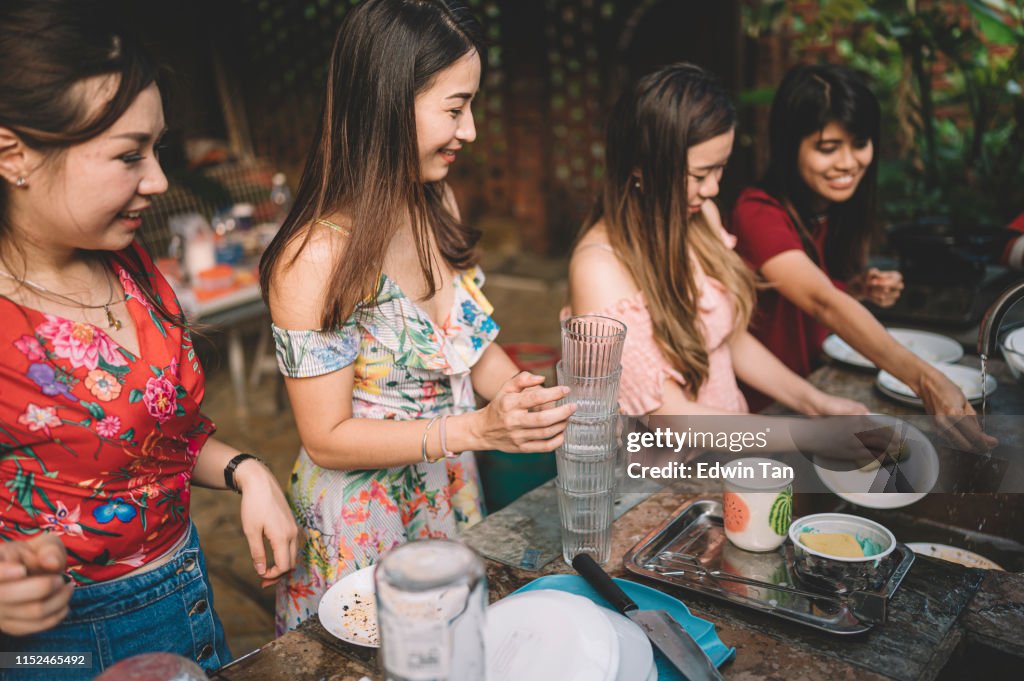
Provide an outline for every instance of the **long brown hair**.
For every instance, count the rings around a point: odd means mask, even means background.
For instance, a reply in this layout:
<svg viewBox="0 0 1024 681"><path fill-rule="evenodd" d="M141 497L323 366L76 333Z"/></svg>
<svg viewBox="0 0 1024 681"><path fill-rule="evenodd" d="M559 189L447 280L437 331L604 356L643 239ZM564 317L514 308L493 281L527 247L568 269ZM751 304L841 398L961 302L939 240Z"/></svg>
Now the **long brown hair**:
<svg viewBox="0 0 1024 681"><path fill-rule="evenodd" d="M313 222L336 213L343 213L351 225L346 256L335 265L326 293L321 322L323 330L340 327L360 302L375 294L387 249L404 219L411 220L419 263L431 296L436 292L434 264L430 256L430 239L432 234L445 261L454 269L464 269L476 264L479 231L461 225L444 205L444 183L421 183L415 120L415 96L430 86L438 73L474 50L484 59L482 29L465 6L453 0L367 0L347 14L340 28L331 55L322 114L290 215L260 261L260 279L265 299L279 267L293 264L280 262L287 245L295 238L303 238L300 250L308 243Z"/></svg>
<svg viewBox="0 0 1024 681"><path fill-rule="evenodd" d="M708 350L700 322L699 289L691 262L692 257L708 276L718 279L736 297L735 333L746 328L754 302L754 279L748 268L701 214L689 216L687 199L688 149L735 129L736 111L717 79L695 65L679 63L661 68L640 80L616 102L608 124L606 172L601 193L583 231L603 219L611 246L646 298L656 341L671 365L685 377L687 389L695 396L708 376ZM635 186L640 175L642 188Z"/></svg>
<svg viewBox="0 0 1024 681"><path fill-rule="evenodd" d="M121 27L117 9L103 0L37 0L22 2L3 0L0 4L0 125L13 131L25 145L44 154L47 161L55 161L68 148L95 138L116 123L142 92L157 80L158 68L135 38L130 27ZM155 310L168 321L183 326L182 316L170 313L156 294L146 267L138 254L130 248L118 253L105 253L106 257L120 263L129 273ZM11 186L0 178L0 260L9 273L16 274L24 267L12 267L11 256L21 250L12 236L13 228L8 217ZM86 79L107 74L116 78L117 90L107 104L93 114L91 104L75 86Z"/></svg>

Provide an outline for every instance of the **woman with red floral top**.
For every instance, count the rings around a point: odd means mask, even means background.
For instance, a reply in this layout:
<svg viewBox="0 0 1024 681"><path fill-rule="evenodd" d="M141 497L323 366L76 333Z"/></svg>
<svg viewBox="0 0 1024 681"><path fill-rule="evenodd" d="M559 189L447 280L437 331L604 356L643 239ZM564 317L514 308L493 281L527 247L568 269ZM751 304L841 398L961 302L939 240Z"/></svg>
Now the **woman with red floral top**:
<svg viewBox="0 0 1024 681"><path fill-rule="evenodd" d="M297 528L275 478L258 460L212 438L214 424L200 412L205 379L173 292L135 239L142 211L168 186L155 155L164 126L161 98L150 62L99 1L57 0L23 3L0 0L0 320L0 587L0 649L24 652L93 652L91 669L45 669L45 678L90 678L121 658L148 651L175 651L212 670L230 660L189 509L190 485L241 491L241 518L257 573L270 585L293 566ZM272 546L273 566L268 565L264 537Z"/></svg>

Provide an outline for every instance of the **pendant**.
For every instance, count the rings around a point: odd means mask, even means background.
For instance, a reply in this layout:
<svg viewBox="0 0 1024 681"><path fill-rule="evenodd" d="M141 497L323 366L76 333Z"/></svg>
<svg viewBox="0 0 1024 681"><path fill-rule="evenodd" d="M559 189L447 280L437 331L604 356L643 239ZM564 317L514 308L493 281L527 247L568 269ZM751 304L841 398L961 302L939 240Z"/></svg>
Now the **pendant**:
<svg viewBox="0 0 1024 681"><path fill-rule="evenodd" d="M121 321L115 318L108 306L103 306L107 317L108 323L108 327L113 329L118 332L123 326Z"/></svg>

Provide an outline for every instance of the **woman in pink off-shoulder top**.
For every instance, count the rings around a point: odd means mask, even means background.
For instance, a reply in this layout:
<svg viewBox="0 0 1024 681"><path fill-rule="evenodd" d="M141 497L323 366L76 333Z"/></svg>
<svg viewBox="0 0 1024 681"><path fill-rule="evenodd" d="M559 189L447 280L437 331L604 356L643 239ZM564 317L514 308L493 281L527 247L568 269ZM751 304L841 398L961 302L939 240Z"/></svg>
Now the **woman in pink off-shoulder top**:
<svg viewBox="0 0 1024 681"><path fill-rule="evenodd" d="M570 260L570 301L573 314L596 313L622 320L628 328L623 355L619 403L623 412L632 415L660 414L667 415L748 413L747 404L737 384L737 377L802 414L865 414L862 404L825 394L789 370L746 331L755 296L753 276L733 250L734 239L724 231L713 199L732 148L736 117L734 108L715 78L694 65L680 63L664 67L644 78L620 98L611 115L608 128L606 172L602 191Z"/></svg>

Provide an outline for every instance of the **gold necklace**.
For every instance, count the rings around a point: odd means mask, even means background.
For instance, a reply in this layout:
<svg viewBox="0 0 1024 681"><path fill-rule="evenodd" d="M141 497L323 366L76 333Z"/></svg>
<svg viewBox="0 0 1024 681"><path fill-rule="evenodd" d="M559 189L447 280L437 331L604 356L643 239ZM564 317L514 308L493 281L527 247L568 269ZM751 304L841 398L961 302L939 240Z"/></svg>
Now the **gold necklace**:
<svg viewBox="0 0 1024 681"><path fill-rule="evenodd" d="M118 331L123 327L123 323L112 313L110 306L116 303L114 288L108 274L106 277L108 285L108 302L94 305L81 303L81 302L63 294L52 291L41 285L26 279L19 278L3 270L0 270L0 275L29 286L41 292L61 299L70 303L75 307L83 309L103 309L106 315L108 323L108 327Z"/></svg>

